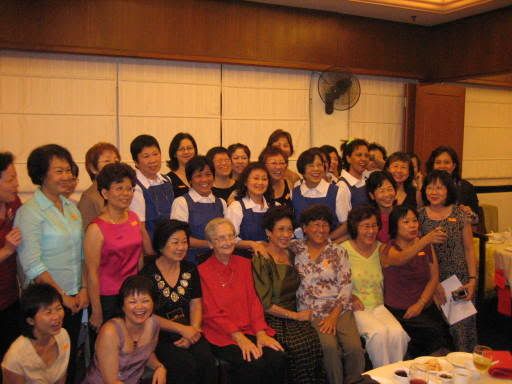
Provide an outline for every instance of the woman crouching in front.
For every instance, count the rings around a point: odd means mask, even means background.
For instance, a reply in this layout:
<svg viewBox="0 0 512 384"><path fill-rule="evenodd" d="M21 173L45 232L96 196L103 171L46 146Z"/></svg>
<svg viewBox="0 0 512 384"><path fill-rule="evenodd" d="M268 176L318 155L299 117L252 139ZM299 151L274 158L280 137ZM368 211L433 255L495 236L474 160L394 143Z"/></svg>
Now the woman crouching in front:
<svg viewBox="0 0 512 384"><path fill-rule="evenodd" d="M217 357L230 363L231 368L230 377L233 383L256 384L279 384L284 382L285 374L285 357L282 346L272 337L275 332L265 321L263 308L254 288L251 261L233 254L235 246L235 228L229 220L222 218L217 218L210 221L205 228L205 236L214 254L198 267L203 295L203 334L212 345L212 351Z"/></svg>

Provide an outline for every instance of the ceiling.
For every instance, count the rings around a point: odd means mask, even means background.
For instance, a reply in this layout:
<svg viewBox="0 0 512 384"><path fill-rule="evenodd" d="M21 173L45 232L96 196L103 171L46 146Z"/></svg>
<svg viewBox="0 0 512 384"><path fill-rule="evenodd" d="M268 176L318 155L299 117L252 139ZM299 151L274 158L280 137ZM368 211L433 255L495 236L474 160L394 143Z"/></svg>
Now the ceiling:
<svg viewBox="0 0 512 384"><path fill-rule="evenodd" d="M512 5L512 0L252 0L262 3L321 10L387 20L427 26L440 24Z"/></svg>

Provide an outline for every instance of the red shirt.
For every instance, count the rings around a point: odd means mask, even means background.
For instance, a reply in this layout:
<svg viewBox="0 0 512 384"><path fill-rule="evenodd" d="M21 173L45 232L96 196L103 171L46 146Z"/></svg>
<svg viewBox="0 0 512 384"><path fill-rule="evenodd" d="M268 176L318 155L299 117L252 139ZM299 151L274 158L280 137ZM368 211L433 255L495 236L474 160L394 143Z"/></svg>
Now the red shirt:
<svg viewBox="0 0 512 384"><path fill-rule="evenodd" d="M254 286L251 261L242 257L233 255L226 266L213 256L198 266L203 296L203 329L204 335L212 344L223 347L229 345L236 344L230 335L237 331L254 336L258 331L264 330L270 336L274 335L275 331L269 327L264 318L264 310L259 298L256 293Z"/></svg>
<svg viewBox="0 0 512 384"><path fill-rule="evenodd" d="M0 310L4 310L15 302L18 298L17 268L16 261L16 251L0 264ZM22 204L18 196L14 201L6 204L6 209L5 218L0 221L0 248L4 247L6 235L12 230L14 218L17 210Z"/></svg>

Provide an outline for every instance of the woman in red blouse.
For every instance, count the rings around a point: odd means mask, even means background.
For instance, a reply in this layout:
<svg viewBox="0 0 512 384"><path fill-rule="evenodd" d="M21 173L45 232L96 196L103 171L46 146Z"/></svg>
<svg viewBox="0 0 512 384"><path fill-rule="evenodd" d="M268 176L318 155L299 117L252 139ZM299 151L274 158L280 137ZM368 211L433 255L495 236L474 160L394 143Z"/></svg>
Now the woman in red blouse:
<svg viewBox="0 0 512 384"><path fill-rule="evenodd" d="M203 334L212 345L213 353L219 358L230 363L230 377L232 382L248 384L276 384L284 382L284 372L285 356L281 345L272 336L276 333L265 321L263 308L254 288L251 261L233 254L236 236L234 226L228 219L217 218L210 221L205 228L205 235L214 254L198 267L203 295Z"/></svg>

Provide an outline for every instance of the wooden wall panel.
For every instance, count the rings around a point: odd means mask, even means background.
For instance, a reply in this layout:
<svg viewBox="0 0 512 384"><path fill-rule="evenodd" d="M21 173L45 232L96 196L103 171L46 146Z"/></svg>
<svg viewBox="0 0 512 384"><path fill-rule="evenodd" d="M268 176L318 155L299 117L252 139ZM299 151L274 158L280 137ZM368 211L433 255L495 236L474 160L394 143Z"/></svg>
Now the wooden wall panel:
<svg viewBox="0 0 512 384"><path fill-rule="evenodd" d="M146 1L126 0L51 0L42 2L5 0L0 5L0 48L155 58L232 63L318 70L334 65L349 68L360 73L416 78L422 77L425 51L416 49L424 39L427 28L422 27L345 15L238 1L206 0L151 0Z"/></svg>

